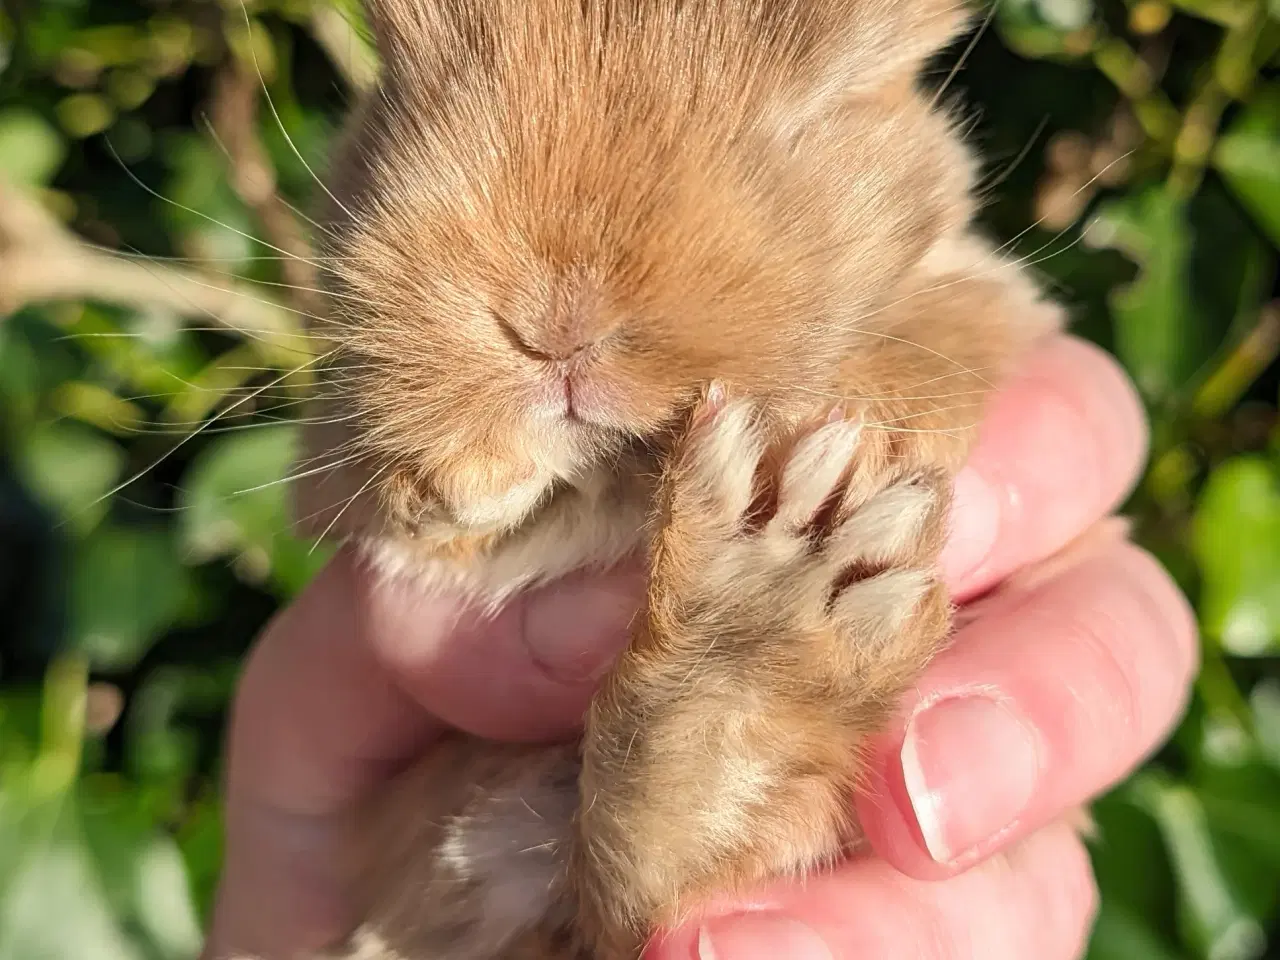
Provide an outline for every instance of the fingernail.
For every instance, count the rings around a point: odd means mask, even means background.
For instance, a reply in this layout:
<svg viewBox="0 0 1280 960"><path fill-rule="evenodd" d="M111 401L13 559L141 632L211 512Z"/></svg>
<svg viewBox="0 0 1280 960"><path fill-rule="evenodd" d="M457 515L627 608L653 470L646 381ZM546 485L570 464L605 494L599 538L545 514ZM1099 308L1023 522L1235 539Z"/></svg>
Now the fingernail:
<svg viewBox="0 0 1280 960"><path fill-rule="evenodd" d="M699 933L697 945L698 960L800 960L833 960L833 953L818 934L807 926L785 915L769 912L757 912L719 918L703 926Z"/></svg>
<svg viewBox="0 0 1280 960"><path fill-rule="evenodd" d="M626 643L631 625L643 597L644 584L642 574L628 572L597 576L579 583L565 583L531 594L527 599L524 613L523 636L535 663L554 679L569 683L598 679L607 670Z"/></svg>
<svg viewBox="0 0 1280 960"><path fill-rule="evenodd" d="M951 863L1016 822L1032 798L1040 775L1039 737L1035 731L1006 705L982 695L943 700L916 715L910 723L900 757L905 785L913 813L931 858L940 863Z"/></svg>
<svg viewBox="0 0 1280 960"><path fill-rule="evenodd" d="M948 539L940 558L943 575L954 586L979 569L987 559L998 537L1001 515L1000 502L995 490L975 469L966 468L958 474L955 483Z"/></svg>

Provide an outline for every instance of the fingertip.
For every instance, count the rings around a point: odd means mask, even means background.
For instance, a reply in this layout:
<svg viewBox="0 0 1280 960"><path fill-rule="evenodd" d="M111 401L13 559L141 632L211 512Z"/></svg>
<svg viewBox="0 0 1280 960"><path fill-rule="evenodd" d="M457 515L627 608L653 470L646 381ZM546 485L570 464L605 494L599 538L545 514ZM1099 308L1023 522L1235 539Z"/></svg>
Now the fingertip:
<svg viewBox="0 0 1280 960"><path fill-rule="evenodd" d="M1034 905L1029 912L1038 917L1041 937L1055 951L1046 955L1075 958L1081 955L1093 928L1100 902L1100 893L1088 848L1077 830L1066 821L1050 825L1010 848L1006 855L1010 870L1029 879L1028 897Z"/></svg>
<svg viewBox="0 0 1280 960"><path fill-rule="evenodd" d="M1185 710L1197 662L1196 624L1189 604L1164 567L1149 553L1126 541L1103 539L1045 580L993 598L981 618L963 627L954 645L936 660L909 695L903 723L875 748L856 807L869 842L876 853L908 876L932 880L954 875L1112 785L1163 740Z"/></svg>
<svg viewBox="0 0 1280 960"><path fill-rule="evenodd" d="M622 648L643 596L643 572L625 567L611 572L573 575L560 582L518 595L494 613L447 587L426 589L416 582L372 580L363 602L367 639L406 691L442 722L473 734L494 739L530 741L561 738L577 728L598 680Z"/></svg>
<svg viewBox="0 0 1280 960"><path fill-rule="evenodd" d="M1192 682L1199 672L1201 654L1198 619L1188 598L1167 568L1150 552L1131 542L1116 544L1112 557L1121 575L1131 576L1134 587L1145 599L1148 621L1160 635L1161 646L1168 651L1164 671L1149 671L1169 687L1164 698L1179 705L1176 713L1170 709L1168 720L1157 725L1159 730L1166 733L1181 715L1190 694Z"/></svg>
<svg viewBox="0 0 1280 960"><path fill-rule="evenodd" d="M952 522L953 536L943 556L944 571L958 598L976 595L1022 567L1052 555L1121 503L1140 475L1147 456L1148 428L1141 398L1122 368L1106 351L1078 338L1062 335L1049 338L1026 358L1021 372L993 397L977 443L958 482Z"/></svg>
<svg viewBox="0 0 1280 960"><path fill-rule="evenodd" d="M1084 421L1098 428L1102 448L1101 461L1112 466L1113 478L1109 491L1113 506L1128 493L1140 476L1149 454L1150 430L1145 404L1133 380L1115 356L1097 345L1077 337L1063 336L1056 347L1051 345L1047 349L1042 376L1080 405Z"/></svg>
<svg viewBox="0 0 1280 960"><path fill-rule="evenodd" d="M1051 338L1034 351L1028 365L1028 377L1041 376L1060 383L1081 385L1081 395L1096 402L1101 411L1113 411L1120 429L1118 433L1126 449L1136 450L1138 461L1145 456L1149 432L1144 403L1135 383L1114 355L1096 344L1079 337L1064 334Z"/></svg>
<svg viewBox="0 0 1280 960"><path fill-rule="evenodd" d="M911 806L898 749L889 746L875 750L863 778L863 786L854 797L854 806L865 840L874 856L888 864L899 873L916 880L935 881L946 879L958 872L952 864L938 862L929 855L929 842L914 816L909 813Z"/></svg>
<svg viewBox="0 0 1280 960"><path fill-rule="evenodd" d="M647 578L642 569L628 566L605 574L576 575L551 587L533 591L521 604L523 612L522 637L531 662L553 682L576 687L599 680L612 664L627 639L639 609Z"/></svg>
<svg viewBox="0 0 1280 960"><path fill-rule="evenodd" d="M308 815L328 812L348 802L395 763L437 732L439 727L399 688L361 638L357 617L358 565L350 551L340 551L295 600L276 615L246 659L232 705L229 735L228 793L237 794L242 788L252 794L256 803Z"/></svg>

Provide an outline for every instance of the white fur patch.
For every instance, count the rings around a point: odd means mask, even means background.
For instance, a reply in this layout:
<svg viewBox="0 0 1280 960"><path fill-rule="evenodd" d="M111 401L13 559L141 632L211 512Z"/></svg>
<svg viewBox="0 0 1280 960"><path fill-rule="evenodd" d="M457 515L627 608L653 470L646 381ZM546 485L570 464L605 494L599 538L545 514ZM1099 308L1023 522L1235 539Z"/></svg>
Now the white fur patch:
<svg viewBox="0 0 1280 960"><path fill-rule="evenodd" d="M441 558L431 541L371 539L362 542L363 552L381 576L410 583L427 594L439 590L460 591L480 604L496 610L518 591L559 579L586 566L603 569L616 564L646 544L645 531L650 490L634 479L631 490L606 504L601 501L617 492L594 489L566 495L564 501L548 504L536 522L510 534L497 551L481 563L461 563Z"/></svg>
<svg viewBox="0 0 1280 960"><path fill-rule="evenodd" d="M901 629L907 619L916 609L930 586L931 579L925 572L914 570L893 570L852 585L842 591L835 604L834 616L848 628L857 631L862 638L872 644L885 642Z"/></svg>
<svg viewBox="0 0 1280 960"><path fill-rule="evenodd" d="M778 510L774 523L792 529L809 521L832 493L851 461L858 446L863 424L857 421L829 424L801 443L785 467L778 502Z"/></svg>
<svg viewBox="0 0 1280 960"><path fill-rule="evenodd" d="M845 563L858 559L873 559L891 564L911 555L934 500L934 493L929 488L901 482L877 495L864 505L844 524L832 546L833 553Z"/></svg>
<svg viewBox="0 0 1280 960"><path fill-rule="evenodd" d="M561 789L550 785L517 786L485 799L478 809L450 822L440 849L441 863L462 879L479 883L478 902L471 907L481 919L476 936L454 960L480 960L497 954L505 943L542 921L552 908L564 878L564 862L577 796L576 785L571 784Z"/></svg>

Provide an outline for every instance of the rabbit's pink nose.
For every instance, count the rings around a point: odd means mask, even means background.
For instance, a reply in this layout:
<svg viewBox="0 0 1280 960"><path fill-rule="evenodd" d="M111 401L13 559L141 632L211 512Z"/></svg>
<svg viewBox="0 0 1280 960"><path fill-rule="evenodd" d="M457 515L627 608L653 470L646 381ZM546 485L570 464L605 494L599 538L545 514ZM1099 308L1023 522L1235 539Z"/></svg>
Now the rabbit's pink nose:
<svg viewBox="0 0 1280 960"><path fill-rule="evenodd" d="M549 324L543 328L524 331L504 323L507 333L519 350L532 358L552 363L567 368L576 368L591 359L614 333L616 328L594 326L590 327L584 324L563 325Z"/></svg>
<svg viewBox="0 0 1280 960"><path fill-rule="evenodd" d="M537 346L530 346L527 351L532 355L553 364L567 373L580 367L590 361L591 356L602 341L607 339L607 333L602 336L590 339L552 338L541 338Z"/></svg>
<svg viewBox="0 0 1280 960"><path fill-rule="evenodd" d="M536 316L525 318L499 318L502 326L519 350L534 358L559 364L577 364L587 359L618 331L619 323L597 284L580 277L569 277L554 285L548 300Z"/></svg>

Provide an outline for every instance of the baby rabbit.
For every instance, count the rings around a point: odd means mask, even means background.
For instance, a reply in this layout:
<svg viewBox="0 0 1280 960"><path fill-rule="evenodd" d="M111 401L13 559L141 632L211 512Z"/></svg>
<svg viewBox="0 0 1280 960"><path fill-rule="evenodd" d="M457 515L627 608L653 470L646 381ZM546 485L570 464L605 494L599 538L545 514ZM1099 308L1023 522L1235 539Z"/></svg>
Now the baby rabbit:
<svg viewBox="0 0 1280 960"><path fill-rule="evenodd" d="M946 528L951 478L963 460L986 393L1031 342L1059 324L1060 311L973 229L975 164L950 119L916 83L922 65L966 25L965 10L951 0L368 0L384 67L377 87L355 111L327 181L324 245L331 316L320 330L337 344L309 435L310 452L346 461L302 493L299 512L359 542L382 575L466 592L484 608L570 571L644 557L651 579L628 646L595 698L578 745L504 746L457 735L437 745L370 817L383 832L366 866L367 922L333 956L380 960L627 960L710 897L833 862L860 841L852 812L862 747L949 634L950 603L934 569Z"/></svg>

